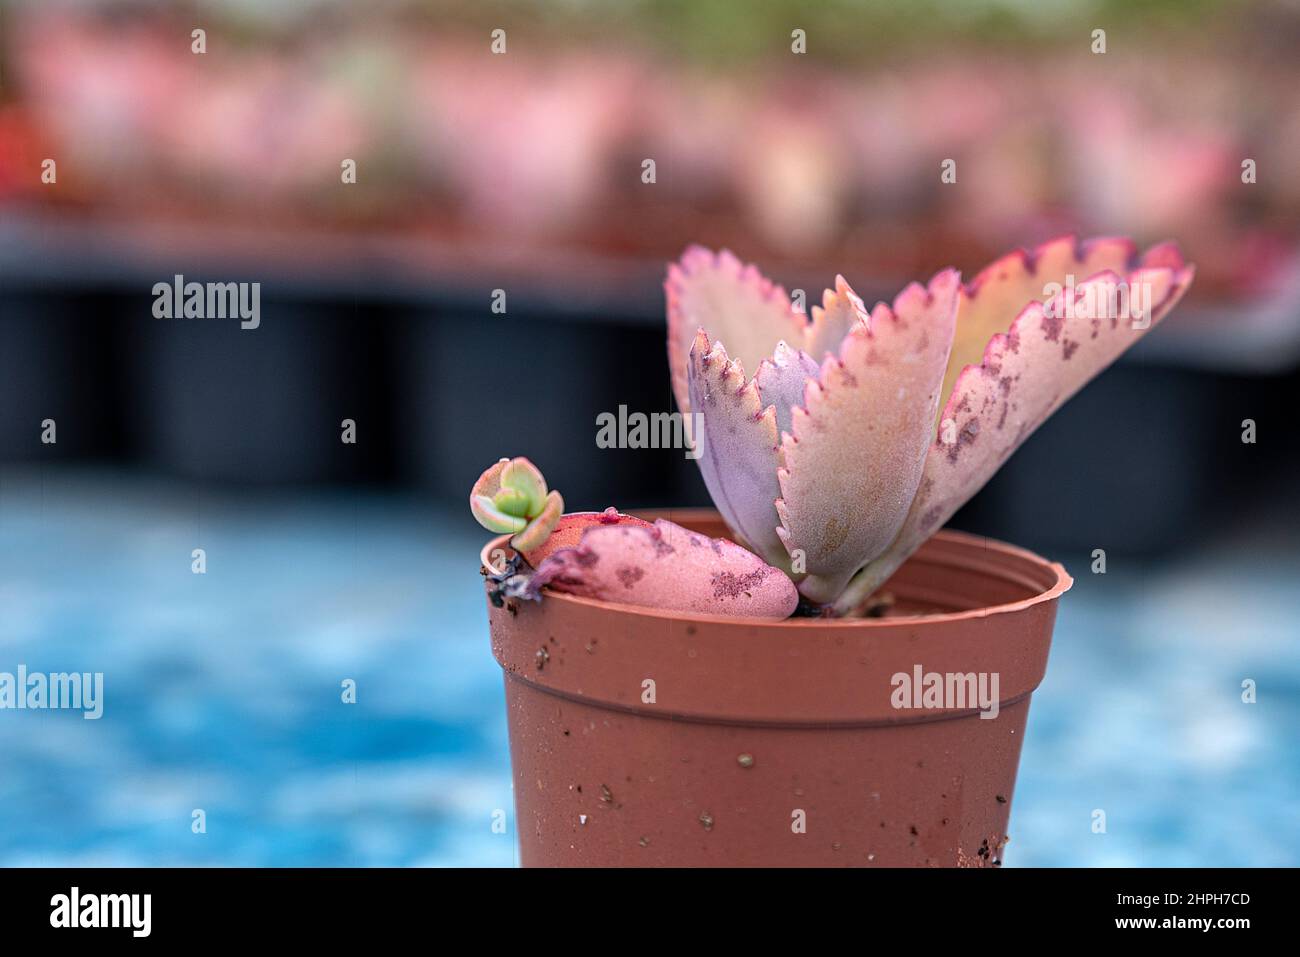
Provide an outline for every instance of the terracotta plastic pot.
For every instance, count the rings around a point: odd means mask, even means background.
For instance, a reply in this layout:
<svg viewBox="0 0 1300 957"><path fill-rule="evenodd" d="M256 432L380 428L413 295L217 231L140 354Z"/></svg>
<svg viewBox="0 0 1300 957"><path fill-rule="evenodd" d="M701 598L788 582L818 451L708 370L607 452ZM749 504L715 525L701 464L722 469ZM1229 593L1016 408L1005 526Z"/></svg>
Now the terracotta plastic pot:
<svg viewBox="0 0 1300 957"><path fill-rule="evenodd" d="M1062 566L993 540L941 531L885 585L896 601L887 617L852 620L793 619L777 622L670 613L552 593L540 601L488 606L493 653L505 672L510 744L522 864L529 866L997 866L1001 861L1030 696L1044 676L1057 601L1073 582ZM942 681L948 696L914 697L899 676L918 677L924 689L927 674L984 676L988 704L955 696L961 682ZM671 519L710 536L728 534L714 512L678 511Z"/></svg>

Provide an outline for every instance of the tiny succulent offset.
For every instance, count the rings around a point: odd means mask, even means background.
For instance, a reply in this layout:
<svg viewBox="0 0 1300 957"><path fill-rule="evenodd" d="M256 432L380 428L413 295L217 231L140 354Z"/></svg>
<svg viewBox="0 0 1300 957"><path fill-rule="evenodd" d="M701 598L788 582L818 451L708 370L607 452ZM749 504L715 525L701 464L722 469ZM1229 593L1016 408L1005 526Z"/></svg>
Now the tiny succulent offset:
<svg viewBox="0 0 1300 957"><path fill-rule="evenodd" d="M1071 236L1002 257L964 284L955 269L941 270L925 286L913 282L890 303L868 308L841 276L805 317L782 289L730 253L691 247L667 273L668 354L676 405L693 427L695 455L711 497L732 533L731 540L711 539L661 519L653 524L615 512L562 514L564 504L527 459L503 460L484 472L471 493L471 508L483 526L511 537L514 555L506 566L485 565L500 594L535 599L546 589L661 609L783 619L800 606L835 617L862 615L886 580L985 483L1034 430L1078 390L1163 319L1187 290L1195 272L1171 243L1140 252L1129 239L1101 238L1078 244Z"/></svg>

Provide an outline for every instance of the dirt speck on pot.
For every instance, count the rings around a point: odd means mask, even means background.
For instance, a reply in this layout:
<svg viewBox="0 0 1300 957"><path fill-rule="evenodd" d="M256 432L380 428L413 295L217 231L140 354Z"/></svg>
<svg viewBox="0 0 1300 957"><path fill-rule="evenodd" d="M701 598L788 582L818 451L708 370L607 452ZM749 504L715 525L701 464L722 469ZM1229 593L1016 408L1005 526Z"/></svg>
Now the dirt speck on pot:
<svg viewBox="0 0 1300 957"><path fill-rule="evenodd" d="M537 671L543 671L550 657L549 652L544 646L536 652Z"/></svg>
<svg viewBox="0 0 1300 957"><path fill-rule="evenodd" d="M1007 798L1000 794L995 796L998 803L1003 804L1007 804Z"/></svg>
<svg viewBox="0 0 1300 957"><path fill-rule="evenodd" d="M1000 852L1010 840L1009 836L999 836L995 834L983 840L973 856L969 855L963 848L959 847L957 851L958 858L957 867L1000 867L1002 863Z"/></svg>
<svg viewBox="0 0 1300 957"><path fill-rule="evenodd" d="M705 831L711 831L714 824L714 818L709 812L705 811L700 814L699 819L698 819Z"/></svg>
<svg viewBox="0 0 1300 957"><path fill-rule="evenodd" d="M600 787L601 792L600 801L607 803L613 803L613 797L612 792L608 786L602 783Z"/></svg>
<svg viewBox="0 0 1300 957"><path fill-rule="evenodd" d="M643 848L649 846L649 841L647 837L641 836L638 842L639 846Z"/></svg>
<svg viewBox="0 0 1300 957"><path fill-rule="evenodd" d="M740 767L747 769L754 766L754 758L752 754L746 753L741 753L737 758L737 762Z"/></svg>

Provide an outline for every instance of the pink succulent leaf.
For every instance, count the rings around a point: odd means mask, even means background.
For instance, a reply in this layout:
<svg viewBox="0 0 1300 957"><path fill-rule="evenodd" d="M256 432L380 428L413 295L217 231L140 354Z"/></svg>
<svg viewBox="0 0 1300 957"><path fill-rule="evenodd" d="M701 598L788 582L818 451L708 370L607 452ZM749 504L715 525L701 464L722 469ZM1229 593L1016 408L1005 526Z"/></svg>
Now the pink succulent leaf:
<svg viewBox="0 0 1300 957"><path fill-rule="evenodd" d="M506 463L499 473L499 482L502 489L516 493L526 501L527 507L525 514L531 517L540 513L545 509L548 491L546 482L540 470L526 458L519 457Z"/></svg>
<svg viewBox="0 0 1300 957"><path fill-rule="evenodd" d="M853 575L895 539L916 493L932 430L954 327L960 278L951 268L937 274L926 287L913 283L897 296L892 309L881 302L872 313L869 323L855 325L840 345L838 355L826 358L818 378L809 382L803 406L793 411L793 428L782 439L784 466L777 472L782 498L775 504L781 522L778 534L800 570L800 552L807 572L798 589L813 602L833 601Z"/></svg>
<svg viewBox="0 0 1300 957"><path fill-rule="evenodd" d="M510 545L521 553L536 549L543 545L556 527L563 513L564 503L559 491L552 490L544 498L539 513L531 518L524 529L512 537Z"/></svg>
<svg viewBox="0 0 1300 957"><path fill-rule="evenodd" d="M803 351L820 363L827 353L836 354L841 343L854 326L867 321L868 312L862 300L853 291L843 276L837 274L835 290L824 290L823 305L812 307L812 321L805 329Z"/></svg>
<svg viewBox="0 0 1300 957"><path fill-rule="evenodd" d="M527 507L527 497L515 490L503 488L501 477L512 461L504 457L484 471L473 485L470 495L470 509L476 520L484 527L496 533L517 533L523 531L528 524Z"/></svg>
<svg viewBox="0 0 1300 957"><path fill-rule="evenodd" d="M561 549L574 547L580 542L582 535L588 528L613 525L630 525L650 528L651 523L639 518L621 513L611 507L602 512L582 512L563 514L549 536L540 545L530 548L521 548L512 541L512 545L523 552L525 560L534 568L538 568L551 554Z"/></svg>
<svg viewBox="0 0 1300 957"><path fill-rule="evenodd" d="M490 501L496 510L510 516L526 519L529 511L534 505L527 493L517 490L502 487Z"/></svg>
<svg viewBox="0 0 1300 957"><path fill-rule="evenodd" d="M1030 302L1046 300L1072 276L1075 285L1107 269L1123 276L1133 265L1137 250L1131 239L1102 236L1079 243L1073 235L1048 241L1031 251L1019 250L1002 257L984 268L961 291L955 335L941 394L945 404L959 376L968 365L979 364L992 337L1006 332L1012 321Z"/></svg>
<svg viewBox="0 0 1300 957"><path fill-rule="evenodd" d="M563 512L563 500L557 491L548 492L544 476L528 459L520 457L513 459L503 458L485 470L475 482L470 494L470 510L480 524L493 532L513 534L512 545L521 552L540 546L558 522Z"/></svg>
<svg viewBox="0 0 1300 957"><path fill-rule="evenodd" d="M517 533L523 531L528 524L527 519L519 516L511 515L498 508L493 499L483 495L472 495L470 499L471 512L481 525L491 531L498 533Z"/></svg>
<svg viewBox="0 0 1300 957"><path fill-rule="evenodd" d="M577 546L555 550L539 567L528 583L531 598L542 587L590 598L665 610L743 617L781 619L788 617L798 604L798 594L792 581L779 569L768 565L748 550L723 539L711 539L660 518L651 526L621 524L587 527Z"/></svg>
<svg viewBox="0 0 1300 957"><path fill-rule="evenodd" d="M792 408L803 404L806 380L816 377L820 371L819 363L806 353L792 348L783 341L777 343L772 357L761 361L754 377L761 405L774 407L778 432L790 431L791 423Z"/></svg>
<svg viewBox="0 0 1300 957"><path fill-rule="evenodd" d="M963 370L941 415L938 436L927 452L922 480L904 525L888 550L865 568L835 605L844 614L881 585L920 545L978 491L1033 431L1069 398L1165 317L1186 291L1195 273L1170 246L1161 246L1142 261L1161 265L1143 266L1122 276L1130 290L1141 290L1150 310L1143 321L1117 317L1111 307L1100 309L1122 277L1109 270L1060 293L1046 305L1035 300L1022 310L1006 332L992 336L979 363ZM977 288L976 299L986 290ZM1066 310L1067 299L1075 308Z"/></svg>
<svg viewBox="0 0 1300 957"><path fill-rule="evenodd" d="M690 246L676 264L670 265L665 283L668 321L668 354L675 398L682 414L690 411L687 377L687 359L698 329L704 329L712 339L725 342L732 356L748 369L756 369L761 360L771 355L778 341L801 342L806 319L794 310L783 288L763 277L753 265L744 265L726 249L717 254L698 246Z"/></svg>
<svg viewBox="0 0 1300 957"><path fill-rule="evenodd" d="M483 496L491 499L502 489L501 475L511 460L503 457L483 471L474 484L471 491L472 496Z"/></svg>
<svg viewBox="0 0 1300 957"><path fill-rule="evenodd" d="M776 532L778 518L774 504L781 493L776 474L781 461L775 408L764 405L755 381L747 381L740 362L730 359L721 341L710 344L709 336L700 329L687 358L689 408L694 409L694 446L698 453L697 462L712 499L730 528L748 545L773 564L785 566L789 559Z"/></svg>

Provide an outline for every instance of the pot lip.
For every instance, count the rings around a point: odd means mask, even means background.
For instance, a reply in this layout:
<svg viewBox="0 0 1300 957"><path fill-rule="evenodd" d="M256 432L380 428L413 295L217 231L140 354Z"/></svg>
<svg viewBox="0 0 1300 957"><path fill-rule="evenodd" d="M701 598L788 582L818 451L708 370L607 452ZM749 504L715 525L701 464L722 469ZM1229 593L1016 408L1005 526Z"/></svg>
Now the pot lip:
<svg viewBox="0 0 1300 957"><path fill-rule="evenodd" d="M613 613L643 618L782 629L824 629L831 630L889 628L902 624L913 625L935 624L975 619L1018 612L1039 604L1055 601L1073 586L1074 580L1061 563L1050 561L1029 550L988 537L944 528L930 537L960 545L973 546L1005 556L1027 560L1055 574L1055 582L1035 595L1012 602L949 612L896 617L840 619L800 618L777 619L733 616L651 608L607 600L588 598L545 589L545 600L606 609ZM482 547L480 558L484 572L490 565L488 558L494 549L514 550L509 547L510 534L493 538ZM708 514L710 510L679 509L673 513ZM931 559L930 563L951 566L958 563Z"/></svg>

